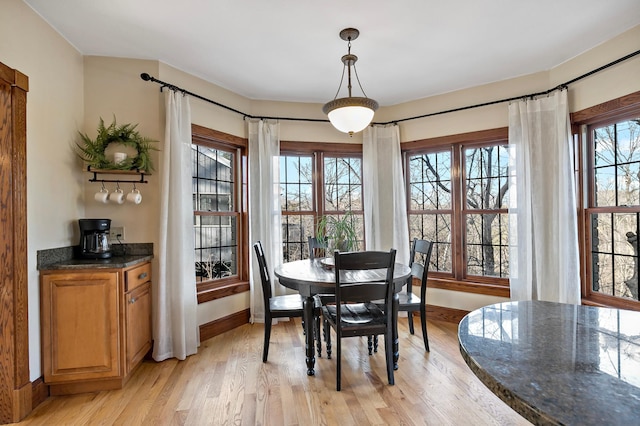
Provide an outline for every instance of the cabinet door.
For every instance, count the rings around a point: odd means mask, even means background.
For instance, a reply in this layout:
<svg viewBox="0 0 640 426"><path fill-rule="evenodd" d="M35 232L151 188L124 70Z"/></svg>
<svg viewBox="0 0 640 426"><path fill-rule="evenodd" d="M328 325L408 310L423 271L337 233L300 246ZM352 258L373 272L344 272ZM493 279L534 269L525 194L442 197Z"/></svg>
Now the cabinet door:
<svg viewBox="0 0 640 426"><path fill-rule="evenodd" d="M126 324L125 326L127 338L127 374L140 362L151 347L152 336L151 321L151 282L147 282L134 290L126 294L125 300L126 304Z"/></svg>
<svg viewBox="0 0 640 426"><path fill-rule="evenodd" d="M89 273L59 273L42 276L42 306L44 379L46 383L54 383L81 380L114 377L120 375L119 338L119 289L117 272L94 272Z"/></svg>

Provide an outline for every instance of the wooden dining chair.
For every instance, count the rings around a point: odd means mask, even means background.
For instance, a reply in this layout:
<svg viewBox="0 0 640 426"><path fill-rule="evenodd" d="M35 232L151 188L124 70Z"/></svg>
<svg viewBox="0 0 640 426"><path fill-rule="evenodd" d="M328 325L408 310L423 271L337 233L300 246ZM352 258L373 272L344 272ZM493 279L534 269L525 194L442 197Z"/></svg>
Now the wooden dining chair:
<svg viewBox="0 0 640 426"><path fill-rule="evenodd" d="M272 319L277 318L286 318L303 317L303 301L300 294L295 294L279 296L272 296L271 281L269 272L261 242L257 241L254 245L254 249L258 260L262 285L262 289L265 313L264 332L263 362L267 361L271 331Z"/></svg>
<svg viewBox="0 0 640 426"><path fill-rule="evenodd" d="M308 237L309 257L312 260L316 258L319 253L323 258L326 254L326 251L328 247L328 243L326 239L323 239L315 237Z"/></svg>
<svg viewBox="0 0 640 426"><path fill-rule="evenodd" d="M328 327L334 328L336 335L336 351L337 355L336 376L336 390L341 391L341 342L343 338L359 336L371 336L384 335L386 361L388 381L390 385L394 385L392 337L394 324L392 315L393 291L393 278L396 250L392 249L388 252L373 251L342 253L335 251L334 255L335 263L335 303L322 305L322 316L325 321L325 335L329 347L331 336ZM341 276L344 271L365 271L375 269L386 269L384 281L378 282L367 281L342 285ZM385 308L381 309L371 301L381 298L385 300Z"/></svg>
<svg viewBox="0 0 640 426"><path fill-rule="evenodd" d="M406 290L398 293L399 304L398 311L407 311L408 319L408 323L410 334L414 335L413 312L420 312L420 317L425 351L430 352L429 348L426 318L426 301L427 279L430 261L433 245L431 241L414 238L411 246L409 267L411 268L411 275L407 281ZM420 296L415 295L412 290L414 277L420 281ZM384 308L384 300L374 301L380 308ZM377 350L377 340L374 336L374 350Z"/></svg>

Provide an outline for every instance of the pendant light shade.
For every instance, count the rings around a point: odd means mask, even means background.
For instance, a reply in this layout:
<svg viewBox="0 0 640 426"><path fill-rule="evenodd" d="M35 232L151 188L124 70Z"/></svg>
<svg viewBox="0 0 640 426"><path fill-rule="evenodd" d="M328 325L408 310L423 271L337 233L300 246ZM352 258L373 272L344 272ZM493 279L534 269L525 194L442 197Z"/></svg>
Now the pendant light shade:
<svg viewBox="0 0 640 426"><path fill-rule="evenodd" d="M367 97L360 83L355 66L357 60L357 56L350 53L351 45L351 41L356 39L359 34L359 30L352 28L348 28L340 31L340 36L343 40L348 41L348 54L342 57L342 61L344 65L343 72L343 76L346 69L348 77L348 97L340 98L336 98L342 85L342 78L335 99L326 103L323 107L323 111L328 117L332 125L339 131L352 135L365 129L372 121L374 114L378 107L378 103L374 100ZM351 72L351 67L353 67L357 82L365 97L352 97Z"/></svg>

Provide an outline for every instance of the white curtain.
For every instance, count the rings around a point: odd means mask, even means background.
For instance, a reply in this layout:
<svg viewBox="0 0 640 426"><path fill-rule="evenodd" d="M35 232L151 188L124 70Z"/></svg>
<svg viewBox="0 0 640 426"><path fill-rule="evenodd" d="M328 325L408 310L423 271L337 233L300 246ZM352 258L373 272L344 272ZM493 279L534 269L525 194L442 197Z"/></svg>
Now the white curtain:
<svg viewBox="0 0 640 426"><path fill-rule="evenodd" d="M250 242L250 302L251 322L264 322L264 309L262 296L261 281L258 265L253 246L256 241L261 241L264 251L272 282L272 295L279 295L284 293L284 289L277 281L273 274L273 268L282 262L282 239L279 174L279 157L280 151L279 124L267 122L263 120L248 120L249 146L249 204L248 212L250 220L249 234Z"/></svg>
<svg viewBox="0 0 640 426"><path fill-rule="evenodd" d="M514 102L509 107L510 178L509 197L510 284L512 300L542 300L566 303L580 304L580 281L573 145L566 89L540 99Z"/></svg>
<svg viewBox="0 0 640 426"><path fill-rule="evenodd" d="M191 160L191 123L189 98L171 90L165 91L166 119L165 139L162 151L161 188L160 222L158 256L159 273L153 293L154 307L153 335L154 339L153 357L157 362L173 357L183 360L188 356L196 353L199 345L199 333L196 313L197 303L194 270L195 261L194 256Z"/></svg>
<svg viewBox="0 0 640 426"><path fill-rule="evenodd" d="M396 258L398 262L408 264L410 249L408 230L405 183L403 172L399 130L397 125L373 126L365 128L363 136L363 190L366 250L388 250L394 247L397 251Z"/></svg>

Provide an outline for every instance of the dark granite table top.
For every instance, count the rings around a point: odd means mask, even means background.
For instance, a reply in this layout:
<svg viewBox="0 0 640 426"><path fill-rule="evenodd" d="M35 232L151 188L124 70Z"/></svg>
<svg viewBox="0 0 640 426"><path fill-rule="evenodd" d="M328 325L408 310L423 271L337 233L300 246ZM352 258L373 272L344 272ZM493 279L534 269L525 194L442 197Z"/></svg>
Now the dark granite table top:
<svg viewBox="0 0 640 426"><path fill-rule="evenodd" d="M63 270L96 269L118 269L130 267L153 259L153 243L134 243L132 244L116 244L112 245L111 250L113 254L111 258L105 259L82 259L77 257L78 246L71 246L37 251L37 267L40 271Z"/></svg>
<svg viewBox="0 0 640 426"><path fill-rule="evenodd" d="M154 257L151 255L128 255L124 256L113 256L107 259L73 259L47 265L40 268L41 271L62 270L98 269L118 269L125 268L151 260Z"/></svg>
<svg viewBox="0 0 640 426"><path fill-rule="evenodd" d="M459 324L458 334L461 353L470 368L486 386L512 408L534 424L599 425L623 425L640 424L640 312L538 301L497 303L471 312Z"/></svg>

